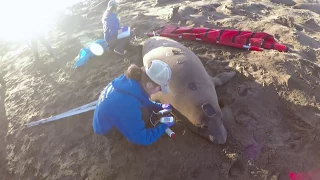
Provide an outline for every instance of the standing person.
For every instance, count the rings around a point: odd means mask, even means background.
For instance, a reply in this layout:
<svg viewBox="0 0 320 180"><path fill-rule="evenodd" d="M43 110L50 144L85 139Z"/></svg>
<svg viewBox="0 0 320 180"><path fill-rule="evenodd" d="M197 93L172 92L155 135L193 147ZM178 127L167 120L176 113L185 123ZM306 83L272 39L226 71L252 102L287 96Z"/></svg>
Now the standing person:
<svg viewBox="0 0 320 180"><path fill-rule="evenodd" d="M150 145L161 137L167 128L174 124L166 124L161 123L156 126L157 127L146 129L142 116L141 108L145 107L151 111L153 110L158 111L163 109L167 109L166 107L172 108L170 104L162 104L152 101L150 101L149 96L158 92L167 93L169 92L169 84L171 77L171 69L167 64L159 60L152 60L148 66L140 68L132 63L124 74L118 77L108 84L101 93L97 105L95 109L92 123L95 134L105 135L114 127L118 129L130 142L140 145Z"/></svg>
<svg viewBox="0 0 320 180"><path fill-rule="evenodd" d="M121 33L121 29L119 20L116 13L117 11L117 4L115 0L109 0L107 10L103 13L102 20L103 27L104 33L104 38L108 45L109 50L113 51L121 55L122 55L126 54L127 50L126 51L127 47L130 43L131 36L120 39L117 39L118 34Z"/></svg>

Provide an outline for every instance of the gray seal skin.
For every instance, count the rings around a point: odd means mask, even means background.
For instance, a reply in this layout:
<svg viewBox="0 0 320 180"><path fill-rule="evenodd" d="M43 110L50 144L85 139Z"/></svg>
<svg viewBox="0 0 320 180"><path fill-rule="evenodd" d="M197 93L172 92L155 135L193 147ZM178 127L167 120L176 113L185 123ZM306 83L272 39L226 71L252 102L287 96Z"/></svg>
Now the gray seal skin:
<svg viewBox="0 0 320 180"><path fill-rule="evenodd" d="M318 3L299 3L294 6L292 7L295 9L304 9L309 10L318 14L320 14L320 4Z"/></svg>
<svg viewBox="0 0 320 180"><path fill-rule="evenodd" d="M148 62L152 60L160 60L166 63L170 66L172 73L171 80L169 84L170 90L169 94L163 94L162 91L150 96L151 99L162 103L169 103L174 107L173 115L185 122L191 130L212 142L218 144L224 144L227 139L227 133L223 123L223 116L218 101L215 86L220 86L226 83L236 75L236 71L221 73L214 77L209 76L200 60L191 50L174 40L164 37L153 37L148 39L147 39L143 45L142 56L143 54L143 65L147 66Z"/></svg>

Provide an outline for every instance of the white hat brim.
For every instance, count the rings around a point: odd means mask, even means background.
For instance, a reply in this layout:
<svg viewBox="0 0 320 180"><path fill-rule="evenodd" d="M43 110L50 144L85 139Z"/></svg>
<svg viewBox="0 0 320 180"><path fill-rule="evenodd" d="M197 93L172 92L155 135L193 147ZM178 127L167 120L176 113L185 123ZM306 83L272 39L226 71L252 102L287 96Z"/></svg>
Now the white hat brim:
<svg viewBox="0 0 320 180"><path fill-rule="evenodd" d="M161 90L163 94L165 94L169 93L170 90L168 85L163 85L162 87L161 85Z"/></svg>

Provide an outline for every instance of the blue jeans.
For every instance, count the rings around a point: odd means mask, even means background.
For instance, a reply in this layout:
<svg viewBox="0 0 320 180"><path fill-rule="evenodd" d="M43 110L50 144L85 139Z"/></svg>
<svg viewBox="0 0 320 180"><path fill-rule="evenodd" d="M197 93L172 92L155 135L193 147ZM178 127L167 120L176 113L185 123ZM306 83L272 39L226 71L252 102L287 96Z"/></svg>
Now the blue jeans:
<svg viewBox="0 0 320 180"><path fill-rule="evenodd" d="M108 47L110 51L114 51L114 50L121 53L122 55L127 48L130 43L130 42L132 35L129 36L121 39L114 38L108 41L107 44L108 42Z"/></svg>

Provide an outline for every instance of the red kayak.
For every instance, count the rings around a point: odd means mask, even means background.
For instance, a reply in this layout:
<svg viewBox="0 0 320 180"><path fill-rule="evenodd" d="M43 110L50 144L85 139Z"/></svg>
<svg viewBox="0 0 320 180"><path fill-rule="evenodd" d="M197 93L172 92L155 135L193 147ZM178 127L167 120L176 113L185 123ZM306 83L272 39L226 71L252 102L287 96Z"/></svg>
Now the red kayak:
<svg viewBox="0 0 320 180"><path fill-rule="evenodd" d="M200 27L182 27L169 25L153 32L147 33L148 36L160 36L178 39L193 40L200 41L213 44L220 44L233 47L242 48L255 51L262 51L265 49L272 49L277 50L281 52L287 52L289 48L282 44L277 43L273 36L269 34L262 32L242 31L238 30L220 29L215 29Z"/></svg>

